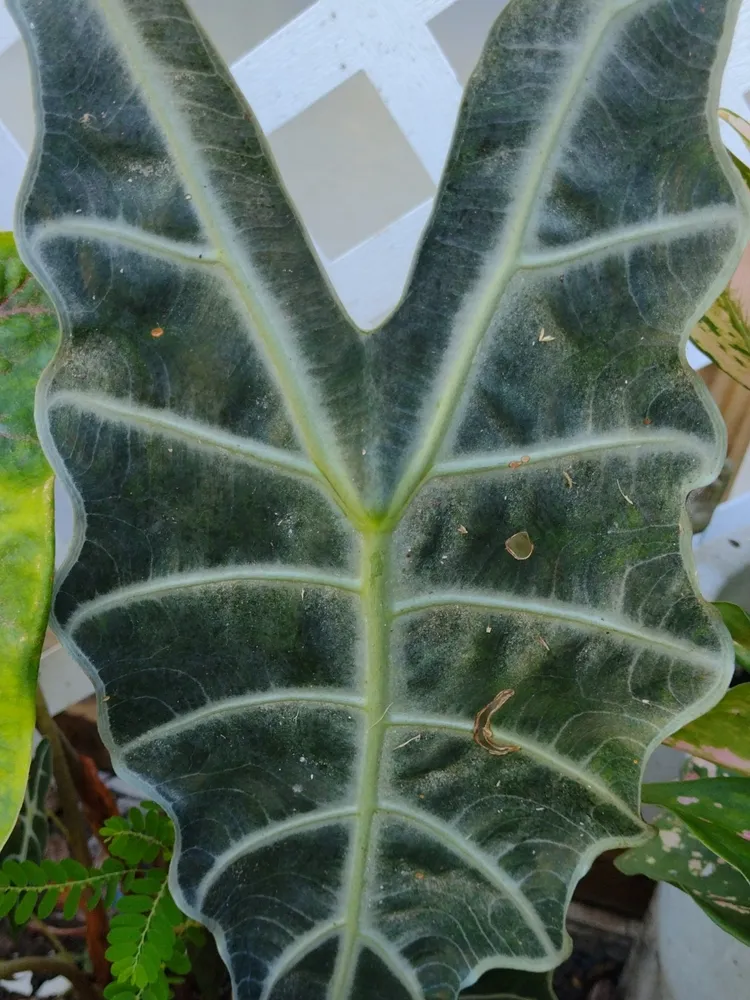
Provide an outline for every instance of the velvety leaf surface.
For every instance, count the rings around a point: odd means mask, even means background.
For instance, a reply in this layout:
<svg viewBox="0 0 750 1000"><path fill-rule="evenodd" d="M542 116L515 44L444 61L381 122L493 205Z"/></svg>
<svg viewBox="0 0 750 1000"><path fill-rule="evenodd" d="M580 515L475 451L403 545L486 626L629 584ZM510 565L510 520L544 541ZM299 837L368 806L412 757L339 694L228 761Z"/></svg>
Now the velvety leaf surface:
<svg viewBox="0 0 750 1000"><path fill-rule="evenodd" d="M11 234L0 234L0 847L13 831L24 797L31 759L37 672L48 617L53 575L53 475L37 439L34 421L34 393L40 373L51 358L59 336L56 316L42 289L19 259Z"/></svg>
<svg viewBox="0 0 750 1000"><path fill-rule="evenodd" d="M683 565L685 494L715 477L721 463L717 415L703 406L679 349L689 329L726 282L746 237L740 185L718 140L715 105L737 3L686 0L512 0L498 21L467 95L435 212L402 304L378 332L363 336L344 315L319 272L248 109L181 0L15 0L35 71L43 124L24 214L24 249L65 313L67 335L39 407L48 447L79 499L78 548L57 593L55 613L64 640L99 680L106 736L120 771L166 805L178 826L174 890L181 905L214 928L242 1000L451 999L492 965L543 971L557 964L568 947L563 921L571 888L599 851L641 836L638 785L645 755L669 732L717 701L732 668L731 644Z"/></svg>
<svg viewBox="0 0 750 1000"><path fill-rule="evenodd" d="M718 705L704 715L684 727L665 741L670 745L702 759L744 775L750 779L750 684L745 683L729 690Z"/></svg>
<svg viewBox="0 0 750 1000"><path fill-rule="evenodd" d="M615 863L626 875L643 874L655 880L668 882L687 892L720 927L750 946L750 882L733 866L718 856L699 839L692 834L689 828L670 812L663 812L655 822L656 833L647 843L633 848L618 857Z"/></svg>
<svg viewBox="0 0 750 1000"><path fill-rule="evenodd" d="M30 860L38 864L44 855L48 833L48 818L46 808L46 799L52 775L51 747L47 739L42 739L37 746L32 760L22 806L15 827L0 854L0 861L10 858L20 861Z"/></svg>
<svg viewBox="0 0 750 1000"><path fill-rule="evenodd" d="M642 798L644 803L663 806L679 817L706 846L735 867L750 881L750 778L736 777L706 777L684 782L649 783L643 786Z"/></svg>

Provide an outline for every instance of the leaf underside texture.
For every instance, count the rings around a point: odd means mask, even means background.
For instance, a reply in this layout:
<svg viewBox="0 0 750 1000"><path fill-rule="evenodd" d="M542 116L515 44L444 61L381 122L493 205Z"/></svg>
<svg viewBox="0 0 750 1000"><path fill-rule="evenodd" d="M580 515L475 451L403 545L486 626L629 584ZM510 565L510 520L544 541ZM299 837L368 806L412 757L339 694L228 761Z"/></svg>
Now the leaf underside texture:
<svg viewBox="0 0 750 1000"><path fill-rule="evenodd" d="M220 60L181 0L13 0L36 71L41 130L22 215L23 249L63 314L66 338L46 381L38 415L47 448L79 501L77 552L58 588L55 613L60 632L100 683L105 733L120 770L165 805L178 825L174 888L179 902L216 932L240 1000L450 1000L489 966L547 970L565 954L564 915L571 888L599 851L639 838L638 784L644 758L661 737L717 700L732 666L729 640L698 598L681 553L689 541L680 528L686 493L718 471L721 435L680 355L687 330L724 285L745 239L745 218L714 121L719 78L738 4L689 0L512 0L497 22L467 93L435 210L399 309L375 332L358 331L334 299L285 194L257 125ZM499 695L504 701L475 742L474 719ZM526 532L534 552L520 559L505 542Z"/></svg>

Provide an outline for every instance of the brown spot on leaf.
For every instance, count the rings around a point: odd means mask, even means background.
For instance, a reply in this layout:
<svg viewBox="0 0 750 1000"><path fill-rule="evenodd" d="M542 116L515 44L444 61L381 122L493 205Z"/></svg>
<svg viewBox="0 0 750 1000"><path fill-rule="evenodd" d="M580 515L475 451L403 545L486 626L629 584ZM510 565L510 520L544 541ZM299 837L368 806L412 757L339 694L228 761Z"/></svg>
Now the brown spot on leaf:
<svg viewBox="0 0 750 1000"><path fill-rule="evenodd" d="M518 751L520 747L509 744L499 744L494 739L491 724L493 716L516 692L512 689L500 691L492 700L492 701L478 712L475 718L473 730L473 737L475 742L493 756L502 756Z"/></svg>
<svg viewBox="0 0 750 1000"><path fill-rule="evenodd" d="M159 327L156 327L151 330L151 334L152 338L157 339L163 336L164 332L163 328Z"/></svg>
<svg viewBox="0 0 750 1000"><path fill-rule="evenodd" d="M534 545L527 531L522 531L515 534L506 540L505 545L506 551L515 559L519 561L524 561L530 558L534 551Z"/></svg>

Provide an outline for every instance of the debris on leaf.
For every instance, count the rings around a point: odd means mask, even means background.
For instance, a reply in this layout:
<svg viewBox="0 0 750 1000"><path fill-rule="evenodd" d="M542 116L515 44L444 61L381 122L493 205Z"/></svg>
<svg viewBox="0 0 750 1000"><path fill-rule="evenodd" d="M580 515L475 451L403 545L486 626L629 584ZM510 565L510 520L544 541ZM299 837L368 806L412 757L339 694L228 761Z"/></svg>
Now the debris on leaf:
<svg viewBox="0 0 750 1000"><path fill-rule="evenodd" d="M473 730L474 742L494 756L503 756L522 749L518 746L507 744L498 744L494 739L491 724L493 715L516 693L513 689L501 690L492 700L492 701L478 712L475 718Z"/></svg>
<svg viewBox="0 0 750 1000"><path fill-rule="evenodd" d="M460 534L465 536L469 534L468 529L462 524L458 526L457 530Z"/></svg>
<svg viewBox="0 0 750 1000"><path fill-rule="evenodd" d="M529 464L531 460L531 456L526 455L521 457L521 464L524 465Z"/></svg>
<svg viewBox="0 0 750 1000"><path fill-rule="evenodd" d="M398 750L403 748L414 742L418 742L422 739L422 734L420 733L403 742L394 748L394 750Z"/></svg>
<svg viewBox="0 0 750 1000"><path fill-rule="evenodd" d="M626 501L629 505L634 506L634 501L627 495L625 493L622 489L621 484L620 486L619 480L616 480L619 491L622 496Z"/></svg>
<svg viewBox="0 0 750 1000"><path fill-rule="evenodd" d="M509 468L514 470L521 467L522 463L523 462L517 461L511 461L509 464Z"/></svg>
<svg viewBox="0 0 750 1000"><path fill-rule="evenodd" d="M563 469L563 477L565 481L566 485L569 489L572 489L574 484L571 476L569 472Z"/></svg>
<svg viewBox="0 0 750 1000"><path fill-rule="evenodd" d="M643 419L643 424L649 426L652 422L651 418L647 417Z"/></svg>
<svg viewBox="0 0 750 1000"><path fill-rule="evenodd" d="M488 633L488 634L492 632L492 626L488 625L487 627L486 625L486 633Z"/></svg>
<svg viewBox="0 0 750 1000"><path fill-rule="evenodd" d="M151 330L151 334L152 338L157 339L164 335L164 331L162 327L156 327Z"/></svg>
<svg viewBox="0 0 750 1000"><path fill-rule="evenodd" d="M515 559L519 561L524 561L530 558L534 551L534 545L527 531L523 531L515 534L506 540L505 545L506 551Z"/></svg>
<svg viewBox="0 0 750 1000"><path fill-rule="evenodd" d="M544 328L541 328L538 338L538 343L548 343L554 341L556 337L546 334L546 333Z"/></svg>
<svg viewBox="0 0 750 1000"><path fill-rule="evenodd" d="M544 650L548 652L550 651L550 647L546 640L541 636L537 636L537 640Z"/></svg>

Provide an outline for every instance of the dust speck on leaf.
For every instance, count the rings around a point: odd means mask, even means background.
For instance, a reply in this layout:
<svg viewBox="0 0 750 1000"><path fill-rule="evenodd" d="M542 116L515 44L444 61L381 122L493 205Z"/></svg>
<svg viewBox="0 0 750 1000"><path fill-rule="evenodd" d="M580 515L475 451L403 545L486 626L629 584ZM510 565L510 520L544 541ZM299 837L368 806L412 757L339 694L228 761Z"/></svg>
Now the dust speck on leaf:
<svg viewBox="0 0 750 1000"><path fill-rule="evenodd" d="M486 627L486 633L488 633L488 634L492 632L492 626L488 625Z"/></svg>
<svg viewBox="0 0 750 1000"><path fill-rule="evenodd" d="M677 800L679 804L686 806L698 803L699 799L695 797L689 796L678 796Z"/></svg>
<svg viewBox="0 0 750 1000"><path fill-rule="evenodd" d="M519 561L524 561L529 559L534 551L534 545L527 531L522 531L513 535L506 540L505 545L506 551L515 559Z"/></svg>

